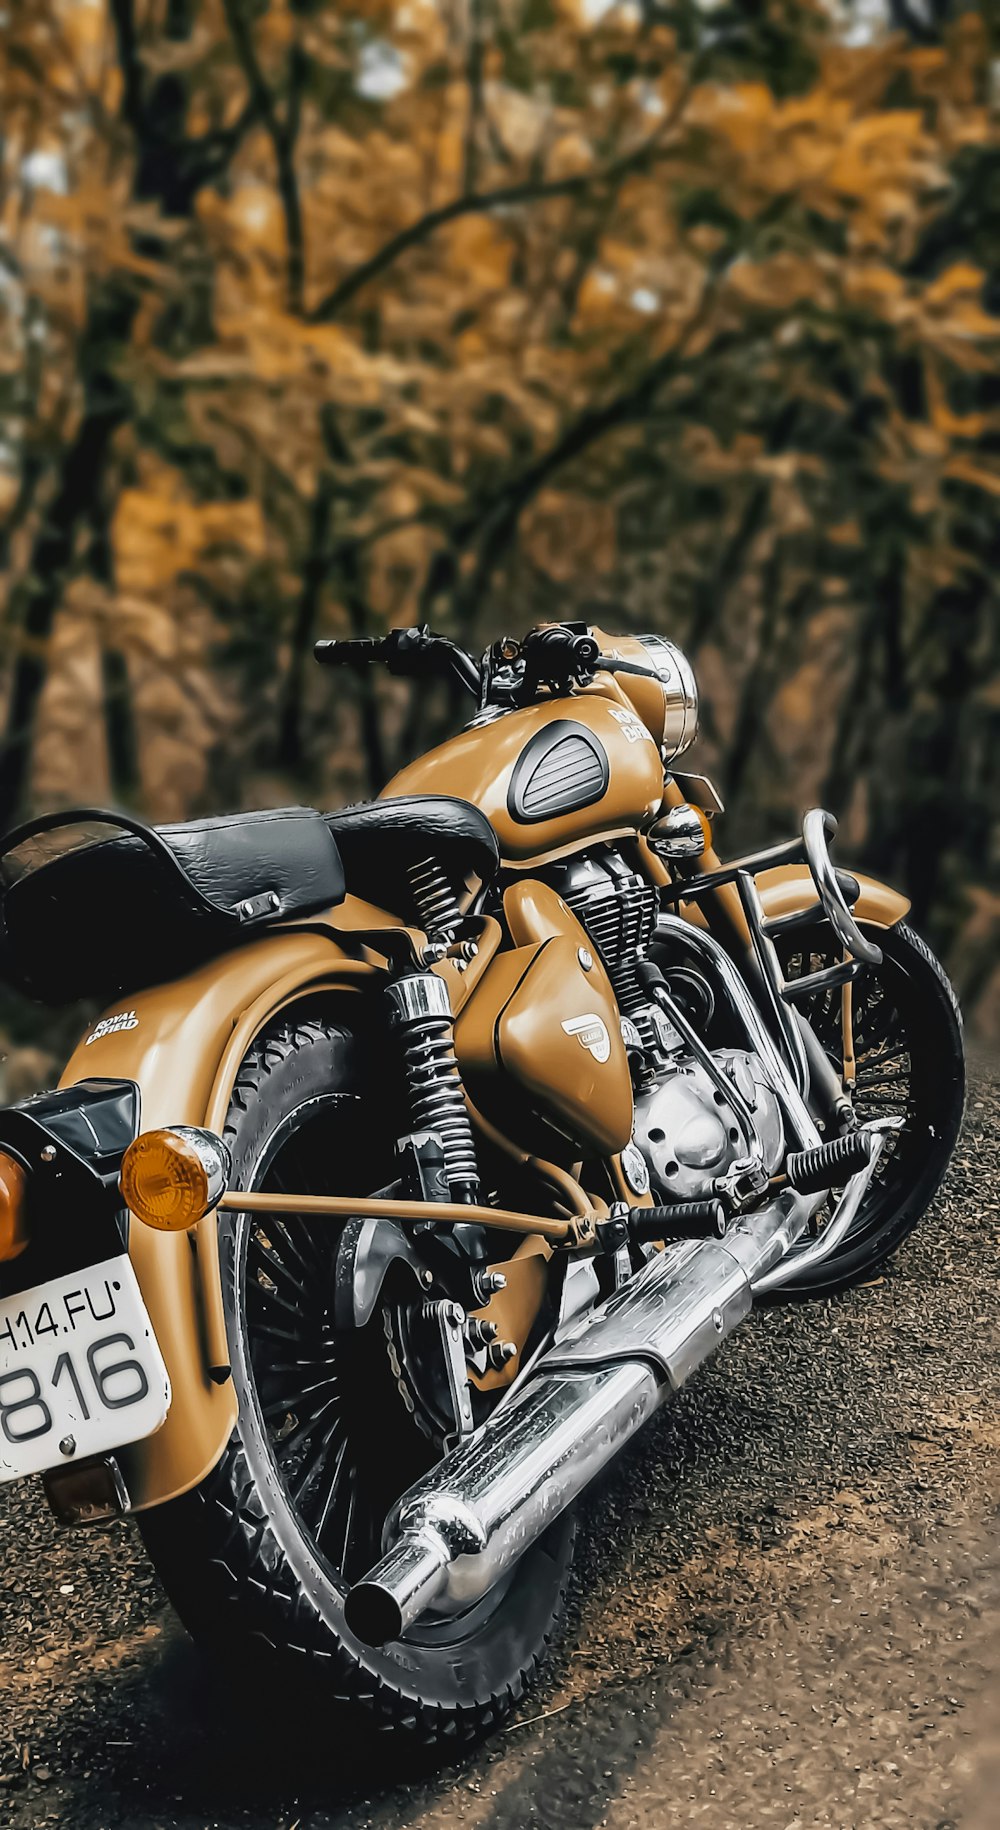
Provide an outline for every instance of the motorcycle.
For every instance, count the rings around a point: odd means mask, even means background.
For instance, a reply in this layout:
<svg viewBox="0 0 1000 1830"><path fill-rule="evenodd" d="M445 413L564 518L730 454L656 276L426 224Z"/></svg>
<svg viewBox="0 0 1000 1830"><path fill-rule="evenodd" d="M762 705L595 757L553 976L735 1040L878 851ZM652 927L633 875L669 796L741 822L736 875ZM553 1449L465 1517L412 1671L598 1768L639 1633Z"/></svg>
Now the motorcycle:
<svg viewBox="0 0 1000 1830"><path fill-rule="evenodd" d="M697 734L697 692L689 662L669 640L553 623L473 657L427 628L316 645L320 663L457 681L477 699L465 728L402 770L375 800L330 813L291 807L154 828L127 814L94 807L42 816L0 840L3 973L37 1000L104 999L55 1088L0 1112L0 1479L40 1474L57 1517L74 1524L132 1512L169 1595L194 1638L248 1675L265 1705L298 1686L365 1705L378 1722L448 1750L498 1725L524 1694L556 1632L571 1569L576 1501L638 1430L763 1299L823 1297L873 1276L917 1224L944 1175L963 1111L960 1013L943 971L908 924L902 895L830 860L836 820L814 808L796 838L724 864L714 845L723 805L710 781L677 766Z"/></svg>

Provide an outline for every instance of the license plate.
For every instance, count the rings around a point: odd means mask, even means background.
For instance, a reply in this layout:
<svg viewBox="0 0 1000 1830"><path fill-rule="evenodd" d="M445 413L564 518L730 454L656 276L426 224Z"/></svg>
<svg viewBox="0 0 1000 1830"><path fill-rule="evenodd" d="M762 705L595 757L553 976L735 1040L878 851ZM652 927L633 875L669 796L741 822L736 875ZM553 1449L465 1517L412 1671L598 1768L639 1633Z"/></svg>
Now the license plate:
<svg viewBox="0 0 1000 1830"><path fill-rule="evenodd" d="M120 1255L0 1301L0 1483L109 1451L152 1434L165 1420L171 1397L168 1375L128 1255Z"/></svg>

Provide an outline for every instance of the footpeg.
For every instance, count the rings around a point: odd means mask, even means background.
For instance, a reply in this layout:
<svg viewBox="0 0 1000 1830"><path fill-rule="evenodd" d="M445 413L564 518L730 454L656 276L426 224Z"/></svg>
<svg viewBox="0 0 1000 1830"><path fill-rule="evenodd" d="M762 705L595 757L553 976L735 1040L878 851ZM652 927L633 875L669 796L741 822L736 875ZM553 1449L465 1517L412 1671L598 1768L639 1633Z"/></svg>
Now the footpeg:
<svg viewBox="0 0 1000 1830"><path fill-rule="evenodd" d="M661 1205L631 1209L629 1216L629 1232L636 1244L660 1240L723 1238L727 1227L727 1214L722 1200L703 1200L669 1205Z"/></svg>
<svg viewBox="0 0 1000 1830"><path fill-rule="evenodd" d="M861 1129L803 1152L791 1153L786 1160L785 1171L789 1185L799 1194L816 1194L834 1187L841 1188L856 1174L870 1166L874 1148L874 1138L870 1131Z"/></svg>

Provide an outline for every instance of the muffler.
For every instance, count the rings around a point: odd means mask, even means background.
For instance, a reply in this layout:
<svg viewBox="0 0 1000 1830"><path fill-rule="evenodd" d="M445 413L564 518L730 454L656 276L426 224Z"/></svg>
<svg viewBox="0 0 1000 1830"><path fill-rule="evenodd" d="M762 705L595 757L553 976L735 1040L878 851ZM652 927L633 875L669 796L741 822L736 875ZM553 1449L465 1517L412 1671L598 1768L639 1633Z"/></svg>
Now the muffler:
<svg viewBox="0 0 1000 1830"><path fill-rule="evenodd" d="M600 1473L668 1396L703 1362L751 1310L754 1285L780 1262L802 1232L821 1198L789 1190L735 1224L723 1240L683 1242L657 1253L598 1309L582 1317L540 1361L527 1383L479 1429L402 1497L386 1521L384 1556L346 1596L347 1627L360 1641L375 1646L398 1639L428 1610L455 1614L478 1601Z"/></svg>

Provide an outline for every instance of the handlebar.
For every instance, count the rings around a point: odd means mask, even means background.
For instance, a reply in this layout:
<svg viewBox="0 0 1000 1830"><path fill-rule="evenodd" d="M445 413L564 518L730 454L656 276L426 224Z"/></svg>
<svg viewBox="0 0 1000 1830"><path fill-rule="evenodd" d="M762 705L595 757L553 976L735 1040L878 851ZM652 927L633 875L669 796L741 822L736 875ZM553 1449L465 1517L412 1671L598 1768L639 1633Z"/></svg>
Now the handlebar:
<svg viewBox="0 0 1000 1830"><path fill-rule="evenodd" d="M359 671L381 659L382 640L371 638L353 638L348 640L321 640L314 644L314 657L320 664L334 666L350 666Z"/></svg>
<svg viewBox="0 0 1000 1830"><path fill-rule="evenodd" d="M456 676L472 693L479 694L480 672L472 657L447 637L432 632L425 625L392 630L382 638L361 637L344 640L323 640L315 643L314 658L323 665L346 666L359 671L377 663L385 665L389 672L399 676L417 678Z"/></svg>
<svg viewBox="0 0 1000 1830"><path fill-rule="evenodd" d="M655 677L648 668L611 656L602 656L598 642L584 624L550 624L529 632L521 642L501 641L488 650L482 667L463 649L447 637L422 626L390 630L385 636L318 641L313 650L318 663L361 671L374 664L382 664L394 675L413 678L454 677L484 703L529 704L545 689L562 692L591 683L598 671Z"/></svg>

